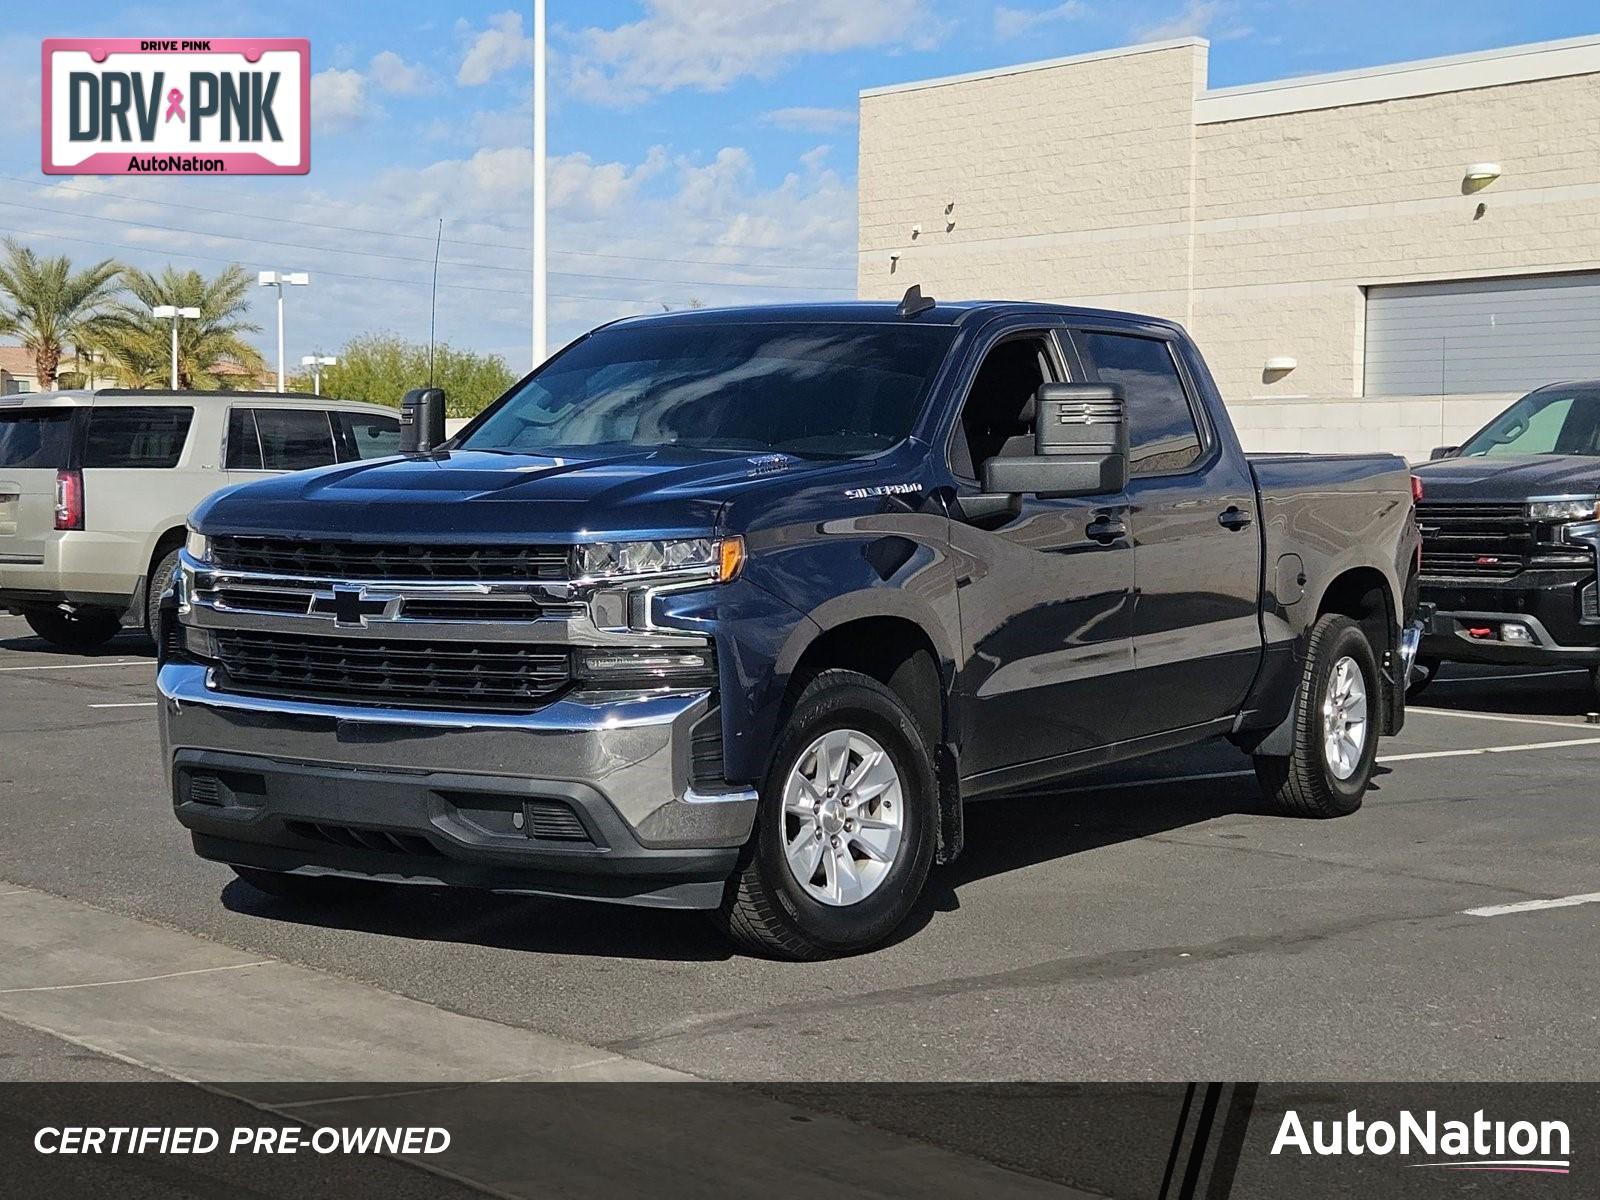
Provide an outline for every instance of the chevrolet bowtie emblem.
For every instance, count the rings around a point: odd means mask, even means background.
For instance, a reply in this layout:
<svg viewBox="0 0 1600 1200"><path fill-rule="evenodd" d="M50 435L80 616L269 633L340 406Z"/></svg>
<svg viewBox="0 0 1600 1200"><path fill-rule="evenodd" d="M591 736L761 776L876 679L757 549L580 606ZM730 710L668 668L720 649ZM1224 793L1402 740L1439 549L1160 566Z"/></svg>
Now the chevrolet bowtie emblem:
<svg viewBox="0 0 1600 1200"><path fill-rule="evenodd" d="M398 617L404 600L401 596L372 594L361 588L334 587L331 591L313 594L308 611L312 616L332 616L336 626L366 627L370 619L392 621Z"/></svg>

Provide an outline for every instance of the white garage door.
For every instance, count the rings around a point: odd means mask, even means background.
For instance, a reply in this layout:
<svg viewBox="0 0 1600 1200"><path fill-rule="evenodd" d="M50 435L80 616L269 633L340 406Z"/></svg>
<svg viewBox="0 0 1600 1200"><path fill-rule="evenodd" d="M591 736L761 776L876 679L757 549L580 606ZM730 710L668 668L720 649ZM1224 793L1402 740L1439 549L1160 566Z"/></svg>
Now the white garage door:
<svg viewBox="0 0 1600 1200"><path fill-rule="evenodd" d="M1580 378L1600 378L1600 271L1513 279L1494 279L1371 287L1367 291L1365 362L1366 395L1438 395L1525 391L1547 383Z"/></svg>

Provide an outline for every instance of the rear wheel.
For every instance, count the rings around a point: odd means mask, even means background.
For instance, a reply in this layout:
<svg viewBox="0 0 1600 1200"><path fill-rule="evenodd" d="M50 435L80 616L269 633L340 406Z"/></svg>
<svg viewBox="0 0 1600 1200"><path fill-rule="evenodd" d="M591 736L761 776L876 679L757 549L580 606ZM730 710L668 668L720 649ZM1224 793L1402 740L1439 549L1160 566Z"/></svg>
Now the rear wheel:
<svg viewBox="0 0 1600 1200"><path fill-rule="evenodd" d="M807 960L860 952L886 940L907 916L923 888L932 863L937 795L931 752L913 714L893 691L868 676L841 669L821 672L803 691L780 737L761 796L755 829L717 916L725 932L744 949L768 957Z"/></svg>
<svg viewBox="0 0 1600 1200"><path fill-rule="evenodd" d="M1381 712L1381 693L1376 657L1361 627L1349 617L1331 613L1320 618L1311 631L1304 675L1296 694L1292 753L1287 756L1256 756L1253 764L1264 794L1289 815L1323 818L1348 815L1360 807L1375 764Z"/></svg>
<svg viewBox="0 0 1600 1200"><path fill-rule="evenodd" d="M55 646L75 650L89 649L104 644L120 631L121 625L119 615L109 610L95 609L79 609L70 613L57 608L34 608L24 612L25 620L38 636Z"/></svg>
<svg viewBox="0 0 1600 1200"><path fill-rule="evenodd" d="M179 563L179 550L175 548L161 558L147 580L146 595L146 628L152 639L158 639L161 596L170 585Z"/></svg>

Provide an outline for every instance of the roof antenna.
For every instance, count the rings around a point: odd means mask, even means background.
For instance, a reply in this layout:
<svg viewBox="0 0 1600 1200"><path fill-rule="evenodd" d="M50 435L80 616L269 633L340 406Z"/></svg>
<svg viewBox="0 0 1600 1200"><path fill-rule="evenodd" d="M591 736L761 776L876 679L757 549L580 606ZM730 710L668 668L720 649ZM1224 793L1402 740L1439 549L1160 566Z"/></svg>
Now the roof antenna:
<svg viewBox="0 0 1600 1200"><path fill-rule="evenodd" d="M432 282L430 301L430 317L428 355L428 387L433 387L434 380L435 338L439 257L442 240L442 231L443 221L440 217L437 228L435 253L433 261Z"/></svg>
<svg viewBox="0 0 1600 1200"><path fill-rule="evenodd" d="M903 319L913 318L935 307L937 301L932 297L924 297L921 291L920 284L913 284L906 292L898 307L898 315Z"/></svg>

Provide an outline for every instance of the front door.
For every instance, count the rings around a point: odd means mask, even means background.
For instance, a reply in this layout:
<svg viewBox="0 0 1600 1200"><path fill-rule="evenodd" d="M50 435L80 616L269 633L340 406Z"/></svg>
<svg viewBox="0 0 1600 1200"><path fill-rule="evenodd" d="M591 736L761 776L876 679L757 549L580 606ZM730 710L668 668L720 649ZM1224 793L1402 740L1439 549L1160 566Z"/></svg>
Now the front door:
<svg viewBox="0 0 1600 1200"><path fill-rule="evenodd" d="M1068 358L1052 331L1009 332L988 347L973 377L951 443L950 463L958 484L951 539L955 553L964 660L959 688L964 697L961 772L967 778L1092 749L1114 740L1122 716L1123 674L1131 667L1132 549L1124 530L1127 503L1121 495L1066 499L1020 496L1012 512L963 518L960 500L980 494L983 466L991 457L1033 453L1033 397L1041 383L1069 380Z"/></svg>

